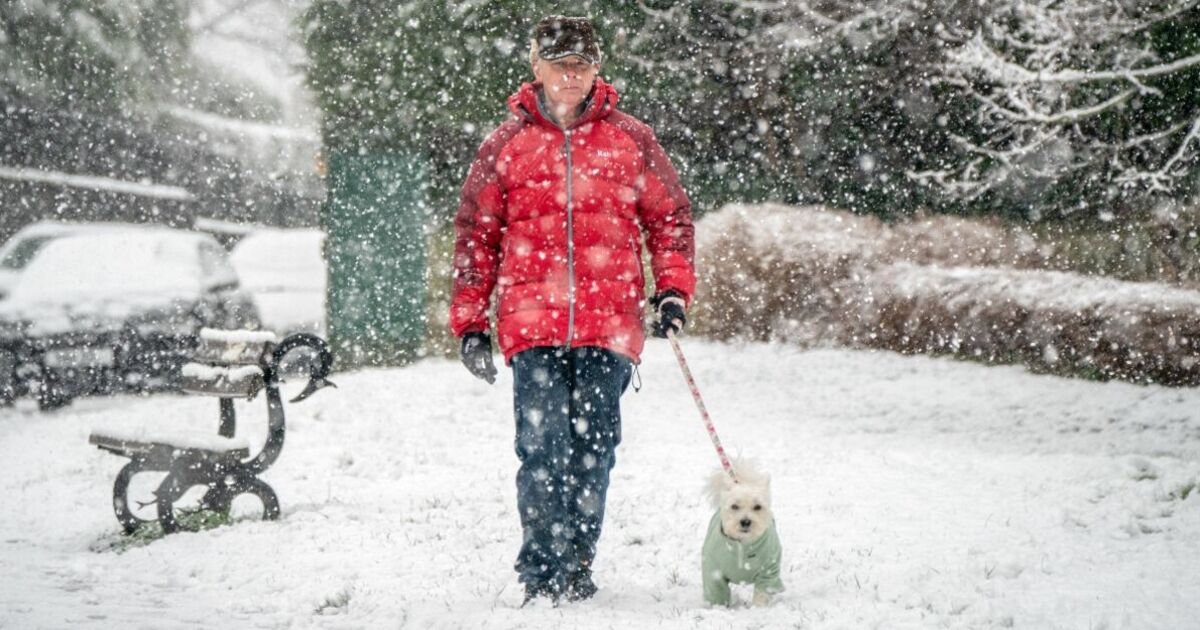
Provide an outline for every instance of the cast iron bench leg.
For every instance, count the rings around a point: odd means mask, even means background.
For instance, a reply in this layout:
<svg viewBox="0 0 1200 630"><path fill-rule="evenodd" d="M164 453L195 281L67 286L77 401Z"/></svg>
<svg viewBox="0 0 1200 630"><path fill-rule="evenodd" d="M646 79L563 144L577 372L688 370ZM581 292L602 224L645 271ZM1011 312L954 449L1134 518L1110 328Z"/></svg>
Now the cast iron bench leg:
<svg viewBox="0 0 1200 630"><path fill-rule="evenodd" d="M175 503L192 487L203 485L208 488L200 503L200 508L224 512L230 509L235 498L245 493L257 497L262 505L262 520L277 520L280 514L279 500L275 492L265 481L243 471L231 470L219 464L190 461L182 457L173 463L170 472L157 491L158 520L165 533L174 533L184 528L176 516Z"/></svg>
<svg viewBox="0 0 1200 630"><path fill-rule="evenodd" d="M158 520L165 534L174 533L180 529L180 525L175 516L174 503L189 489L193 486L205 482L197 479L196 469L201 464L187 458L179 458L172 462L169 472L156 492Z"/></svg>
<svg viewBox="0 0 1200 630"><path fill-rule="evenodd" d="M263 505L262 520L278 520L280 513L280 507L277 495L271 486L264 481L254 476L245 476L237 481L229 496L231 503L233 498L245 494L257 497Z"/></svg>
<svg viewBox="0 0 1200 630"><path fill-rule="evenodd" d="M126 534L133 534L141 525L152 522L152 520L138 517L133 508L129 503L128 491L130 482L137 473L152 470L145 467L145 461L141 458L134 458L122 468L115 479L113 487L113 505L116 516Z"/></svg>
<svg viewBox="0 0 1200 630"><path fill-rule="evenodd" d="M200 503L203 508L224 512L228 512L232 507L233 500L239 496L246 494L257 497L263 505L263 520L276 520L280 513L278 498L273 489L264 481L247 473L233 473L236 477L230 481L229 476L212 483Z"/></svg>

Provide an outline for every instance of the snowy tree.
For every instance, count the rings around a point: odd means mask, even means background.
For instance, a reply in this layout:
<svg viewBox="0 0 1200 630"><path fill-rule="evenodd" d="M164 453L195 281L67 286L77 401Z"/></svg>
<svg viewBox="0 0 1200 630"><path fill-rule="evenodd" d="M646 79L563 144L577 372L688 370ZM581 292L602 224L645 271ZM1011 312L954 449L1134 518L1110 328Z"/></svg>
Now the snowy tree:
<svg viewBox="0 0 1200 630"><path fill-rule="evenodd" d="M908 172L912 179L931 185L951 199L972 202L1000 201L1025 206L1032 217L1090 209L1110 217L1115 209L1136 207L1139 201L1156 196L1186 196L1195 193L1200 134L1200 2L1125 0L1121 2L1007 0L986 3L982 21L976 24L944 23L936 35L948 44L946 56L930 79L931 85L963 98L964 116L942 120L964 157L942 167Z"/></svg>
<svg viewBox="0 0 1200 630"><path fill-rule="evenodd" d="M1114 208L1136 209L1159 197L1183 197L1195 188L1195 154L1200 148L1200 93L1191 88L1197 78L1199 3L1182 0L1100 2L1096 0L805 0L770 2L702 0L686 3L645 0L631 3L582 3L571 10L595 18L606 54L603 75L621 91L623 108L650 123L675 160L700 212L729 201L819 202L883 216L905 215L920 209L1039 217L1064 216L1084 207L1111 213ZM441 176L433 185L454 188L481 137L504 116L503 100L528 75L525 36L540 15L563 10L553 3L476 2L413 2L398 7L376 0L317 0L306 17L312 81L326 112L326 142L359 150L402 145L433 155Z"/></svg>
<svg viewBox="0 0 1200 630"><path fill-rule="evenodd" d="M950 105L939 98L929 80L949 45L936 35L946 15L964 27L979 22L981 9L972 2L909 0L894 2L876 0L840 1L807 0L791 2L754 2L638 3L643 21L630 24L628 51L618 50L617 58L631 61L631 76L648 76L646 104L640 106L662 130L665 141L685 148L684 176L691 175L692 191L713 202L766 199L789 202L819 202L883 216L903 215L925 206L945 206L942 195L905 176L909 170L955 157L956 149L936 122L950 112Z"/></svg>
<svg viewBox="0 0 1200 630"><path fill-rule="evenodd" d="M916 201L895 202L895 195L912 197L920 188L903 177L912 147L929 147L910 131L920 125L896 124L898 86L919 84L895 81L903 60L889 56L909 8L880 3L736 3L707 0L696 2L583 3L571 11L594 17L606 56L602 75L621 91L623 108L650 123L675 160L700 211L730 200L773 199L788 201L820 198L860 210L886 213ZM415 2L398 7L375 0L317 0L305 18L311 82L325 111L325 142L334 151L416 150L431 156L441 175L431 183L450 199L482 136L504 117L504 99L528 76L527 33L539 16L563 10L553 2ZM919 96L929 108L931 95Z"/></svg>
<svg viewBox="0 0 1200 630"><path fill-rule="evenodd" d="M96 197L97 191L37 184L18 178L0 182L0 194L19 200L0 221L0 237L30 220L41 218L147 220L189 224L195 214L264 222L313 221L319 190L314 172L315 137L304 129L282 128L278 123L285 108L276 94L209 60L221 45L213 45L213 34L242 36L262 17L246 13L255 9L275 9L275 15L290 12L285 0L207 0L195 3L178 0L17 0L0 3L0 113L0 166L180 186L191 192L197 202L163 207L162 202L129 195ZM286 80L282 72L271 77L277 85Z"/></svg>
<svg viewBox="0 0 1200 630"><path fill-rule="evenodd" d="M118 105L130 99L143 98L154 88L170 84L187 49L188 35L185 22L187 4L178 0L163 1L155 0L45 0L41 1L17 0L0 4L0 90L16 96L80 108L95 108Z"/></svg>

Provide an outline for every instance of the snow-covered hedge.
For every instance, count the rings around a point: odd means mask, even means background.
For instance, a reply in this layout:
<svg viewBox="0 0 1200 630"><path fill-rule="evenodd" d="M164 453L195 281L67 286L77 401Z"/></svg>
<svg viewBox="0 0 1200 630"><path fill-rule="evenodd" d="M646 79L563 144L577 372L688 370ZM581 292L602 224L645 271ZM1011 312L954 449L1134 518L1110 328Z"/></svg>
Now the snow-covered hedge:
<svg viewBox="0 0 1200 630"><path fill-rule="evenodd" d="M992 268L940 268L902 264L881 268L865 277L862 285L868 298L861 300L855 317L846 318L852 343L912 353L948 353L998 362L1020 362L1043 370L1093 374L1099 377L1180 385L1200 385L1200 367L1197 363L1197 345L1200 341L1200 293L1151 283L1133 283L1069 273Z"/></svg>
<svg viewBox="0 0 1200 630"><path fill-rule="evenodd" d="M1038 369L1111 378L1179 384L1200 383L1195 347L1200 341L1200 292L1147 283L1136 283L1043 270L1051 254L1022 232L964 219L938 217L891 225L873 219L819 207L729 206L701 221L697 230L699 292L693 314L693 331L720 339L743 338L813 344L867 346L906 352L948 353L998 362L1021 362Z"/></svg>
<svg viewBox="0 0 1200 630"><path fill-rule="evenodd" d="M844 313L852 311L862 292L856 284L869 270L904 260L924 264L1036 267L1043 265L1047 256L1030 235L1013 232L992 223L940 216L890 226L876 218L815 206L795 207L773 204L749 205L731 204L704 218L697 227L697 264L700 277L694 329L716 338L776 339L807 344L842 341L845 337Z"/></svg>
<svg viewBox="0 0 1200 630"><path fill-rule="evenodd" d="M904 261L919 264L934 264L964 266L996 266L1020 268L1038 268L1048 265L1054 251L1039 242L1028 232L1006 228L991 220L971 219L941 215L935 215L922 219L891 224L886 232L888 246L886 260L891 261Z"/></svg>
<svg viewBox="0 0 1200 630"><path fill-rule="evenodd" d="M770 205L750 206L731 205L703 219L697 227L697 268L700 276L692 329L719 339L735 338L772 339L809 343L841 338L838 314L844 300L840 287L846 280L863 272L869 262L884 256L888 248L885 225L874 217L824 211L819 208L794 208Z"/></svg>

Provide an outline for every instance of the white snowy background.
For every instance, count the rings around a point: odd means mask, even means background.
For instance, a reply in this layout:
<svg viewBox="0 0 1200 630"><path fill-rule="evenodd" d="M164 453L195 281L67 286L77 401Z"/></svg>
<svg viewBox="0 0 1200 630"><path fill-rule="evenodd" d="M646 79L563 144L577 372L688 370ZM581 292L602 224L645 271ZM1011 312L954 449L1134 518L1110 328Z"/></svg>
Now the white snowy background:
<svg viewBox="0 0 1200 630"><path fill-rule="evenodd" d="M288 409L288 438L281 458L264 476L279 492L283 517L129 544L111 511L111 483L125 461L87 444L91 427L118 425L216 433L217 411L214 400L177 396L83 399L58 412L40 413L27 401L0 411L0 488L8 508L0 512L0 628L850 628L1190 629L1200 627L1200 397L1195 390L1065 379L1007 367L861 351L798 348L787 344L725 345L686 337L683 344L727 448L756 460L773 475L787 589L766 609L747 608L709 609L699 595L699 549L710 514L700 488L718 464L670 352L662 342L650 342L641 369L642 391L625 396L623 433L596 570L600 593L590 601L553 608L541 601L526 609L512 566L521 539L515 501L511 376L505 369L494 387L472 379L456 362L430 358L402 369L334 373L338 386ZM317 144L317 111L304 87L295 19L305 0L258 2L205 0L192 6L193 54L231 82L279 103L277 120L241 120L183 106L163 106L161 113L206 133L209 142L257 169L310 186ZM1091 90L1040 91L1019 69L1071 86L1097 76L1070 74L1077 61L1063 51L1129 30L1115 10L1080 13L1069 3L1020 2L1041 53L1027 70L999 56L992 41L972 39L940 69L945 80L985 84L991 97L1028 105L995 140L1017 139L988 178L950 170L905 173L910 178L969 197L992 188L1022 200L1038 187L1019 157L1034 149L1036 173L1062 171L1092 138L1054 141L1060 119L1124 107L1133 89L1096 104ZM1090 153L1101 162L1115 164L1122 180L1162 187L1179 175L1200 131L1200 120L1187 116L1151 133L1171 141L1153 169L1110 157L1146 138L1134 138ZM0 167L0 178L117 190L169 199L190 197L182 188L71 173ZM842 3L837 12L893 29L927 3ZM266 434L262 399L239 404L239 436L258 448ZM294 303L313 287L271 282L283 272L267 268L258 289ZM798 25L822 17L806 3L793 4ZM865 152L858 165L867 173L886 165ZM1185 69L1200 63L1195 55L1171 63ZM792 29L791 42L803 48L805 30ZM981 113L1000 111L991 100L979 99ZM997 148L987 143L965 149L984 154Z"/></svg>
<svg viewBox="0 0 1200 630"><path fill-rule="evenodd" d="M645 387L623 398L624 424L596 569L601 593L588 602L520 609L522 594L511 567L521 538L515 502L511 380L507 369L494 387L472 379L456 362L428 359L406 368L338 374L338 387L288 409L289 430L283 456L264 476L281 495L282 518L171 536L123 551L110 505L111 482L124 461L86 444L90 427L99 423L185 424L216 432L216 402L188 397L94 399L45 415L26 407L0 411L0 489L9 506L0 516L0 628L366 627L589 628L1192 628L1200 616L1200 498L1198 391L1043 377L1019 369L872 352L797 349L782 345L723 345L686 338L684 348L727 448L756 460L773 475L776 510L784 548L783 577L788 589L766 608L709 609L700 597L698 552L710 514L700 488L718 463L672 356L663 342L650 343L640 372ZM239 434L258 444L265 437L265 404L239 402Z"/></svg>

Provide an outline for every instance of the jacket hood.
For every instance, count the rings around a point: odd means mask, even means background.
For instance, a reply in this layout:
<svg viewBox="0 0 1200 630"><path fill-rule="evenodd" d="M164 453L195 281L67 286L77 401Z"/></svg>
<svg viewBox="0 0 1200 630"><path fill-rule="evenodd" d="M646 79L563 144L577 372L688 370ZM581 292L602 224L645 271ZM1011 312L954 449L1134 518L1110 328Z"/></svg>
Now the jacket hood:
<svg viewBox="0 0 1200 630"><path fill-rule="evenodd" d="M538 94L542 87L541 81L523 83L518 91L508 98L508 105L513 114L520 118L537 124L558 129L558 124L544 117L538 105ZM619 95L614 87L597 77L594 82L592 90L585 101L585 110L571 126L574 127L603 118L615 110Z"/></svg>

